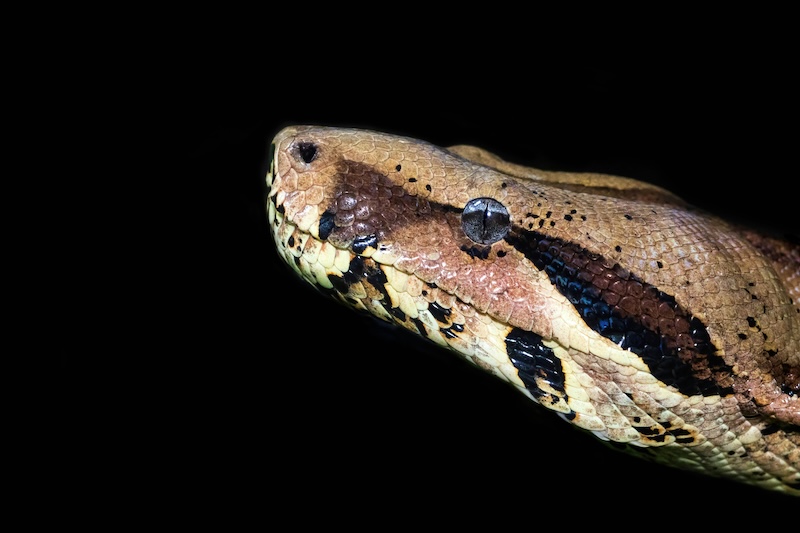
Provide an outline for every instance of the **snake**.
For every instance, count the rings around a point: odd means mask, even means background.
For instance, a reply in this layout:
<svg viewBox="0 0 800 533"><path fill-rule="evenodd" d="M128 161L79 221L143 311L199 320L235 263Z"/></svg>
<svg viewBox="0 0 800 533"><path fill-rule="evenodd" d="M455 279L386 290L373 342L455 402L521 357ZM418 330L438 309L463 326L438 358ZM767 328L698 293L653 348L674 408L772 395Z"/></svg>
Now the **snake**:
<svg viewBox="0 0 800 533"><path fill-rule="evenodd" d="M354 310L392 324L454 353L508 384L547 411L615 448L654 463L800 497L800 244L795 236L773 234L722 219L655 184L610 174L542 170L513 163L483 149L466 145L444 147L402 135L357 128L298 125L284 127L271 140L267 174L266 215L277 253L290 270L327 296Z"/></svg>

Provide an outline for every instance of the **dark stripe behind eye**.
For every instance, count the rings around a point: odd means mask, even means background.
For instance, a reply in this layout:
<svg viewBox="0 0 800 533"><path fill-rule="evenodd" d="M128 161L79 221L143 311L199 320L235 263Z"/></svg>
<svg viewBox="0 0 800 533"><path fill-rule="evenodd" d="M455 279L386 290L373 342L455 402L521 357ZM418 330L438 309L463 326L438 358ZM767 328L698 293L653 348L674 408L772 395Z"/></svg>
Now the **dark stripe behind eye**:
<svg viewBox="0 0 800 533"><path fill-rule="evenodd" d="M689 314L679 306L673 297L644 282L618 265L573 243L547 237L539 232L525 230L515 226L504 240L523 254L540 270L545 272L553 285L569 300L589 327L621 347L640 356L655 377L666 384L674 386L685 395L726 395L732 393L732 369L718 356L702 322Z"/></svg>

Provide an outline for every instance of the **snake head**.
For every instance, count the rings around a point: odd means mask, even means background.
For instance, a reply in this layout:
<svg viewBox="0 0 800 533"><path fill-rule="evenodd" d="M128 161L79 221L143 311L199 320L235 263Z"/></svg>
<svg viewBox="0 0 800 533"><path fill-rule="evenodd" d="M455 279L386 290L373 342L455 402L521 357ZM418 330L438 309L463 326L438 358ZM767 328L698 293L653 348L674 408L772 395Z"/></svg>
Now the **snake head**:
<svg viewBox="0 0 800 533"><path fill-rule="evenodd" d="M339 292L346 301L363 300L364 289L351 282L368 271L374 276L401 279L400 286L377 290L391 295L382 302L392 309L401 306L406 314L416 315L416 308L429 308L429 302L418 301L437 289L479 311L529 329L535 326L540 333L551 336L548 298L558 295L547 278L505 239L513 224L524 224L539 211L544 220L547 208L526 206L526 199L531 193L524 181L474 162L442 148L406 137L360 130L301 126L287 128L276 134L268 183L270 190L268 197L269 219L281 254L305 279L319 287ZM385 305L378 305L378 315L385 316ZM409 277L413 279L411 293L407 287Z"/></svg>
<svg viewBox="0 0 800 533"><path fill-rule="evenodd" d="M267 215L280 257L305 280L343 304L405 328L457 353L485 370L511 383L533 400L602 439L644 448L664 448L663 462L679 462L718 475L718 461L769 488L797 491L800 485L797 460L798 388L798 311L782 282L796 282L797 248L786 248L777 261L790 274L779 274L755 240L719 220L699 212L665 191L624 178L547 172L510 165L482 151L466 147L447 149L407 137L362 130L299 125L283 129L274 138L268 180ZM761 248L779 249L764 241Z"/></svg>

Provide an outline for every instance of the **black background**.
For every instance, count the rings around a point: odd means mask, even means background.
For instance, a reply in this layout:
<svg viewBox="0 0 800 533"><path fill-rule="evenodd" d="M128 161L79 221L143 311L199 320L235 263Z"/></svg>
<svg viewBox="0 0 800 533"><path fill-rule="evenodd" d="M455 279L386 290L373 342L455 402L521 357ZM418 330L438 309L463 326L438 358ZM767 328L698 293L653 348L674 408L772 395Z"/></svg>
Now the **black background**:
<svg viewBox="0 0 800 533"><path fill-rule="evenodd" d="M157 319L152 326L170 337L152 343L157 352L132 366L140 377L146 427L152 413L157 445L146 447L168 463L177 483L249 511L275 490L277 507L298 505L310 514L333 508L352 517L367 507L392 522L395 516L432 508L439 517L554 517L566 523L642 513L642 522L671 521L675 503L704 510L706 497L770 509L795 505L793 500L746 487L653 466L605 449L591 436L575 431L501 382L411 337L380 326L318 296L283 267L273 249L264 211L267 148L273 135L286 125L311 124L369 128L423 139L441 145L472 144L486 148L509 160L546 169L613 173L659 183L699 206L761 227L797 231L791 185L796 179L796 105L789 74L773 65L674 61L537 65L532 73L518 65L488 72L480 63L456 64L446 55L419 58L424 69L407 62L362 60L326 65L320 49L314 55L288 51L247 64L212 52L190 62L175 62L161 120L152 127L151 147L170 158L166 182L179 182L174 268L168 268L166 297L149 303Z"/></svg>

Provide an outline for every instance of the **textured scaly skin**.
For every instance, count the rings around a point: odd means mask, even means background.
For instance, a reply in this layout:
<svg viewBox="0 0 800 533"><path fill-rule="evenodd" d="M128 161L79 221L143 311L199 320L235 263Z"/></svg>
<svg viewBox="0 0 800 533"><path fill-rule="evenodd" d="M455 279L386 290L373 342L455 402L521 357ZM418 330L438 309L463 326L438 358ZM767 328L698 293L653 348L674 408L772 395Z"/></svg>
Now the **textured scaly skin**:
<svg viewBox="0 0 800 533"><path fill-rule="evenodd" d="M458 353L481 368L511 383L532 400L604 440L622 443L632 452L661 463L800 496L800 246L739 228L697 210L663 189L630 179L604 175L548 172L514 165L474 147L441 148L422 141L368 131L303 126L285 128L275 136L268 185L267 213L279 254L301 277L343 303L408 329ZM470 240L461 227L461 212L471 198L495 198L509 211L511 226L507 236L487 246Z"/></svg>

